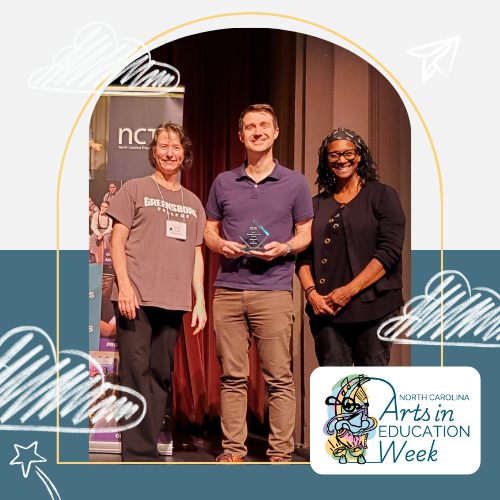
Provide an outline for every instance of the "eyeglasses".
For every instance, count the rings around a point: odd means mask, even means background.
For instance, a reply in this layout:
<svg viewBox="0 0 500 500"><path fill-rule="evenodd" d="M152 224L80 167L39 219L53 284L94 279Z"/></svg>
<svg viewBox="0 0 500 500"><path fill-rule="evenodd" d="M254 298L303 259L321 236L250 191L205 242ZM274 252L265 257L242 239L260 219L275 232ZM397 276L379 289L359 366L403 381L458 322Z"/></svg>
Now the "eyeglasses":
<svg viewBox="0 0 500 500"><path fill-rule="evenodd" d="M341 156L343 156L347 161L351 161L354 160L357 155L357 150L353 149L351 149L341 153L337 152L331 152L327 154L328 160L332 162L336 162L339 161Z"/></svg>

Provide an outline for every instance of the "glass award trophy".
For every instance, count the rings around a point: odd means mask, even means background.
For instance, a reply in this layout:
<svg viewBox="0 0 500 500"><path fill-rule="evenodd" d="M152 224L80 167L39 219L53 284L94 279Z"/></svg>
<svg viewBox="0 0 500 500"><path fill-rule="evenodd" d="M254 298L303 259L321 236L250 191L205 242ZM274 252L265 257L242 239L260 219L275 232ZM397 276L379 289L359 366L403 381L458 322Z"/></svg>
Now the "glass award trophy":
<svg viewBox="0 0 500 500"><path fill-rule="evenodd" d="M263 244L269 236L269 232L254 219L251 224L247 227L245 231L240 237L242 241L247 247L240 249L245 252L252 251L260 251L264 252Z"/></svg>

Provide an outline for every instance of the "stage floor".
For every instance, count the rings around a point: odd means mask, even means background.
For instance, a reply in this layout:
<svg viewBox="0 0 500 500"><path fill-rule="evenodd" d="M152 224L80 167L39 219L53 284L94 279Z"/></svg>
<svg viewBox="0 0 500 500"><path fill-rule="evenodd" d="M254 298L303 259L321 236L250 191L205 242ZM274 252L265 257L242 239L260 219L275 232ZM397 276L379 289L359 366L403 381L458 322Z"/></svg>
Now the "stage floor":
<svg viewBox="0 0 500 500"><path fill-rule="evenodd" d="M206 435L181 432L173 432L173 455L164 457L166 462L169 463L173 462L177 463L182 462L200 463L205 462L214 463L217 456L222 452L222 448L221 444L222 436L218 435ZM262 436L249 433L247 441L248 453L246 457L246 462L268 462L268 457L266 456L267 444L267 439ZM122 457L118 454L89 453L89 462L120 462ZM292 456L292 463L305 463L309 462L309 446L296 446L295 450Z"/></svg>

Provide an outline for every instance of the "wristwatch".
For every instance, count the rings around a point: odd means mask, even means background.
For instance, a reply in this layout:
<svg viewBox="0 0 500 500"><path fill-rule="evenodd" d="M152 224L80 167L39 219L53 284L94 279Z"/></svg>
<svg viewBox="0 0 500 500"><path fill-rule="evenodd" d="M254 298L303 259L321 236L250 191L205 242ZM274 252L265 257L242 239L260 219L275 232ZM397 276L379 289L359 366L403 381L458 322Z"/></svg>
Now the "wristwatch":
<svg viewBox="0 0 500 500"><path fill-rule="evenodd" d="M288 242L285 243L287 247L288 248L286 254L285 252L284 257L288 256L293 250L293 249L292 245Z"/></svg>

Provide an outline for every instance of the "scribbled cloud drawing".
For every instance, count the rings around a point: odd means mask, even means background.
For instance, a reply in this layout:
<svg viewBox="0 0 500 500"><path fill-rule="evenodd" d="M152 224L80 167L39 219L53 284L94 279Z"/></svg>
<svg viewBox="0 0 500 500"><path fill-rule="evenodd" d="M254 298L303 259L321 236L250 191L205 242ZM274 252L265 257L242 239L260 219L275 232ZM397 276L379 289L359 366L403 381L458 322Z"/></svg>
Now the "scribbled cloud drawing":
<svg viewBox="0 0 500 500"><path fill-rule="evenodd" d="M445 78L449 75L455 59L461 36L456 36L444 40L418 46L408 50L407 53L419 58L423 59L422 66L422 83L428 80L437 72L441 73Z"/></svg>
<svg viewBox="0 0 500 500"><path fill-rule="evenodd" d="M471 289L466 277L458 271L444 271L433 276L426 285L424 294L413 298L405 304L402 315L384 322L379 328L377 333L380 339L402 344L441 345L441 332L443 332L443 345L450 346L491 347L500 347L500 295L493 290L481 287Z"/></svg>
<svg viewBox="0 0 500 500"><path fill-rule="evenodd" d="M180 74L177 69L170 65L153 60L149 53L134 61L117 74L116 78L121 77L119 81L123 85L127 83L130 89L138 87L144 88L148 86L155 88L168 87L168 92L172 92L179 84L180 80ZM130 92L124 91L119 91L120 94L141 95L136 91ZM156 94L163 94L165 91L152 92L148 90L147 95ZM104 90L103 94L116 94L117 90L109 91Z"/></svg>
<svg viewBox="0 0 500 500"><path fill-rule="evenodd" d="M42 330L36 327L25 326L10 330L0 338L0 430L16 431L18 430L72 433L99 433L120 432L135 426L143 419L146 413L146 402L142 395L135 391L126 387L113 385L105 381L105 376L99 363L86 353L74 350L60 351L58 363L53 343L49 336ZM89 428L76 426L84 421L88 422L91 405L93 414L90 422L94 424L101 419L111 423L111 426ZM45 425L49 417L52 423L59 405L59 425ZM94 365L97 371L93 378L89 379L89 365Z"/></svg>
<svg viewBox="0 0 500 500"><path fill-rule="evenodd" d="M10 465L14 465L18 464L21 465L24 478L28 477L32 463L42 463L48 461L37 453L37 448L38 442L36 441L29 446L25 447L15 444L14 447L17 453L16 457L10 462ZM57 499L61 500L60 496L57 490L46 474L37 466L35 465L37 475L46 487L53 500ZM55 493L56 497L53 497Z"/></svg>
<svg viewBox="0 0 500 500"><path fill-rule="evenodd" d="M152 60L149 52L141 42L133 38L124 38L118 39L112 27L106 23L97 21L86 24L75 35L72 44L62 48L53 55L52 64L38 69L28 77L28 86L33 89L55 92L92 93L99 83L111 75L131 56L141 47L146 50L146 54L130 64L117 75L123 75L121 84L128 83L129 88L150 86L159 88L169 86L171 92L180 82L180 73L172 66ZM152 93L161 94L166 91L157 91ZM137 91L133 95L140 95Z"/></svg>

